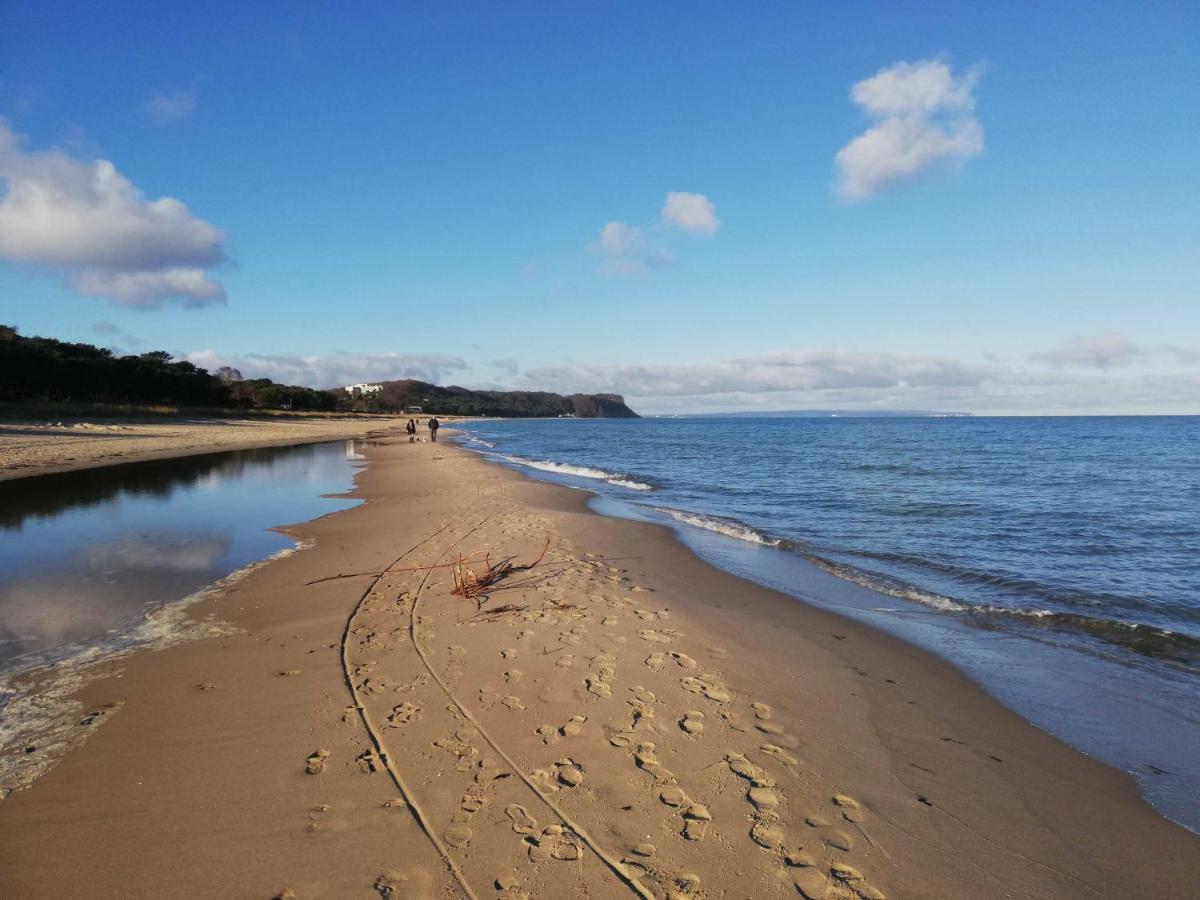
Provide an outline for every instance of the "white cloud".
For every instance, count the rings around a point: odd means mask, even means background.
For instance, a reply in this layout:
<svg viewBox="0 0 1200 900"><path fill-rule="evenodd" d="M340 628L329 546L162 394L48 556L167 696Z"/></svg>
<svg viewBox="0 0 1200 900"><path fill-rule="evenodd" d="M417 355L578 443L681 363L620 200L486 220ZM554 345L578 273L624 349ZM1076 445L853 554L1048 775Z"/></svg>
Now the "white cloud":
<svg viewBox="0 0 1200 900"><path fill-rule="evenodd" d="M58 150L27 151L23 140L0 118L0 178L7 190L0 203L0 259L62 273L76 291L109 299L120 307L157 308L175 300L193 307L225 302L225 290L204 271L224 261L224 233L191 213L181 201L167 196L151 201L107 160L83 161Z"/></svg>
<svg viewBox="0 0 1200 900"><path fill-rule="evenodd" d="M467 363L459 357L444 354L404 355L395 353L367 354L338 353L324 356L249 354L242 356L225 356L213 350L187 352L185 359L213 373L223 366L237 368L246 379L265 377L280 383L326 388L364 382L372 382L410 378L440 384L447 373L469 369Z"/></svg>
<svg viewBox="0 0 1200 900"><path fill-rule="evenodd" d="M710 395L743 394L859 388L881 389L916 385L979 385L987 376L989 368L940 357L837 351L793 351L714 361L671 365L637 365L625 364L538 368L525 373L527 380L546 385L546 389L568 392L611 392L642 397L701 397Z"/></svg>
<svg viewBox="0 0 1200 900"><path fill-rule="evenodd" d="M195 112L198 99L197 90L195 86L190 88L171 91L156 92L145 102L144 109L147 116L157 124L166 124L186 118Z"/></svg>
<svg viewBox="0 0 1200 900"><path fill-rule="evenodd" d="M707 197L701 194L685 192L668 192L661 214L664 221L682 230L692 233L706 235L714 235L720 224L715 212L715 207Z"/></svg>
<svg viewBox="0 0 1200 900"><path fill-rule="evenodd" d="M1075 366L1104 369L1131 364L1144 355L1143 351L1120 333L1110 331L1094 335L1077 337L1052 350L1031 354L1030 359L1035 362L1042 362L1057 366Z"/></svg>
<svg viewBox="0 0 1200 900"><path fill-rule="evenodd" d="M868 199L881 192L933 172L956 170L983 151L983 128L974 114L974 90L983 72L978 65L957 76L943 61L931 59L913 63L899 62L852 86L851 99L867 113L875 123L839 150L835 158L839 173L837 191L844 200L857 201Z"/></svg>
<svg viewBox="0 0 1200 900"><path fill-rule="evenodd" d="M178 297L185 308L197 308L224 301L225 293L221 285L208 279L203 270L190 268L174 268L152 271L117 272L98 270L84 270L71 276L68 282L78 293L112 298L120 306L128 308L151 309L161 307L166 297Z"/></svg>
<svg viewBox="0 0 1200 900"><path fill-rule="evenodd" d="M673 413L799 409L958 410L1000 414L1194 413L1200 412L1200 375L1183 367L1175 347L1156 354L1136 352L1145 364L1120 375L1103 370L1094 353L1068 364L1039 360L1033 366L999 362L975 362L934 355L869 352L802 350L670 365L592 364L527 369L517 380L520 387L570 392L608 392L622 394L634 409L643 413Z"/></svg>
<svg viewBox="0 0 1200 900"><path fill-rule="evenodd" d="M670 265L674 259L667 250L648 246L643 229L620 221L611 221L602 228L597 239L588 246L590 250L601 257L601 272L611 277L631 277L644 274L653 269Z"/></svg>

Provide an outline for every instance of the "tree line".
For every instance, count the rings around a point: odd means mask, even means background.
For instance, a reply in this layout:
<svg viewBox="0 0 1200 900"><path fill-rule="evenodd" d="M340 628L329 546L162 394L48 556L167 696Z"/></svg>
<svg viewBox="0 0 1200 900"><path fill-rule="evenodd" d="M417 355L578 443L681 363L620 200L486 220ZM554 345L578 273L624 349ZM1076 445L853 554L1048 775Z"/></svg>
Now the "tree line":
<svg viewBox="0 0 1200 900"><path fill-rule="evenodd" d="M225 369L215 375L185 360L174 360L168 352L155 351L134 355L118 355L108 349L84 343L71 343L50 338L21 336L15 327L0 325L0 402L52 401L136 405L162 405L248 409L336 410L339 402L335 393L303 387L277 384L268 379L242 380L237 370Z"/></svg>

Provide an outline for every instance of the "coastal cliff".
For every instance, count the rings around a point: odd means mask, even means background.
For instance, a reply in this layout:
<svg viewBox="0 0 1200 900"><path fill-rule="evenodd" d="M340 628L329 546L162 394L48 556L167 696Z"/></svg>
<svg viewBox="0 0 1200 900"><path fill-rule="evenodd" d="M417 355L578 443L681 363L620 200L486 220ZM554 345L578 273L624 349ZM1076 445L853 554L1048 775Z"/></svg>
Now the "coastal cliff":
<svg viewBox="0 0 1200 900"><path fill-rule="evenodd" d="M581 394L563 395L547 392L473 390L456 386L444 387L410 379L381 382L380 402L387 407L421 406L423 413L508 417L544 417L571 416L581 418L637 418L638 414L628 407L619 394Z"/></svg>

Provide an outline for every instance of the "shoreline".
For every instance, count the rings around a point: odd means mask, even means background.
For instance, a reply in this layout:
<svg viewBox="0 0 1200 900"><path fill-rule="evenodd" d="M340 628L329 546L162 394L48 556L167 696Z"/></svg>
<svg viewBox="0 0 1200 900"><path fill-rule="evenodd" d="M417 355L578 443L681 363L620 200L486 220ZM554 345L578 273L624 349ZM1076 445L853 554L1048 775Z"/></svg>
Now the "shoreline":
<svg viewBox="0 0 1200 900"><path fill-rule="evenodd" d="M168 418L157 420L105 420L103 425L84 421L72 423L13 420L0 420L0 482L105 467L231 451L297 445L344 439L364 439L376 434L390 434L403 427L403 416L329 416L309 417L298 415L271 419L230 417L206 419Z"/></svg>
<svg viewBox="0 0 1200 900"><path fill-rule="evenodd" d="M600 896L623 896L631 889L595 851L600 848L652 894L814 896L1105 896L1120 891L1181 897L1200 874L1200 840L1148 807L1130 777L1073 750L1003 707L951 664L889 635L711 567L662 526L609 518L589 510L583 493L526 478L454 445L409 445L401 439L372 448L349 496L366 502L284 531L316 545L264 566L191 613L232 622L241 631L112 662L122 673L90 684L80 698L90 708L123 705L41 781L0 803L0 883L13 897L53 894L86 870L98 897L136 890L163 896L270 896L290 885L298 896L366 896L385 877L422 895L462 896L454 866L480 897L497 878L534 897L585 888ZM399 573L372 595L360 577L303 585L315 578L382 567L407 547L422 567L457 551L533 558L548 536L553 574L518 591L497 593L482 618L448 591L444 570ZM382 757L402 765L422 816L399 805ZM566 832L520 831L507 810L514 805ZM658 798L673 786L703 806L708 819ZM321 775L307 775L305 759L321 748ZM350 654L345 673L330 643ZM362 702L346 693L347 674Z"/></svg>

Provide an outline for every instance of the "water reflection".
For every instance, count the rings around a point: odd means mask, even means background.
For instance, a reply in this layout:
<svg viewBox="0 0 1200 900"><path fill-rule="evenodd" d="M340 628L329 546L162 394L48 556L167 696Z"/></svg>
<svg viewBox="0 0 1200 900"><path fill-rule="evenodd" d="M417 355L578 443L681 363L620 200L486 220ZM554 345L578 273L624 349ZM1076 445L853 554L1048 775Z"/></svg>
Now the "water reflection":
<svg viewBox="0 0 1200 900"><path fill-rule="evenodd" d="M352 501L321 496L348 490L356 463L339 443L289 448L269 448L142 463L0 483L0 675L67 658L85 649L122 646L150 608L183 598L239 568L290 546L292 541L270 527L301 521L351 505Z"/></svg>

